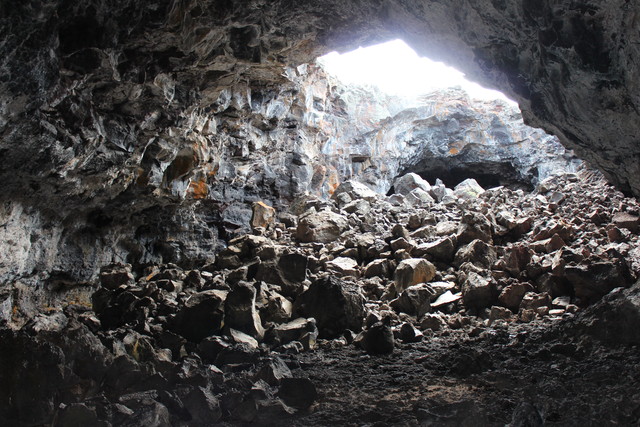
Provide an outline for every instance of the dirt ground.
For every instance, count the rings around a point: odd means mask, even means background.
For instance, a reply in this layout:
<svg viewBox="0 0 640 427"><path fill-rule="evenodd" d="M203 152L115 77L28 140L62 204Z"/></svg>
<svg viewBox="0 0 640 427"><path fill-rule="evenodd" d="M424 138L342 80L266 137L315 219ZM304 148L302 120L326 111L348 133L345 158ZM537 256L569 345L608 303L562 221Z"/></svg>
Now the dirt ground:
<svg viewBox="0 0 640 427"><path fill-rule="evenodd" d="M401 344L389 355L371 356L351 345L334 348L330 346L290 358L289 362L299 374L308 376L318 388L318 402L306 413L285 421L259 420L264 425L296 425L303 426L326 425L362 426L409 425L434 426L571 426L638 425L640 418L640 357L636 346L605 346L585 335L572 337L570 323L559 321L554 324L543 322L490 329L472 338L462 330L428 338L419 343Z"/></svg>

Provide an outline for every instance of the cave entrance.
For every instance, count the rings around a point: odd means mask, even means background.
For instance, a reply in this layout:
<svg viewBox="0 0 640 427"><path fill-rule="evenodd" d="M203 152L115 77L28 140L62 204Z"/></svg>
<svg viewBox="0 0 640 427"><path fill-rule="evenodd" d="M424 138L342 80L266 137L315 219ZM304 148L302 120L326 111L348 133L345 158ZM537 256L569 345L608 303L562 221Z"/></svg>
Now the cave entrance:
<svg viewBox="0 0 640 427"><path fill-rule="evenodd" d="M358 129L352 141L342 138L341 154L351 157L353 165L349 173L385 193L392 189L394 179L406 173L416 172L432 184L439 178L450 188L469 178L474 178L484 189L501 185L530 190L540 181L552 174L562 171L574 172L581 162L553 136L524 124L518 105L500 92L488 89L466 79L463 73L442 63L421 57L400 39L387 42L341 54L333 52L317 59L317 63L343 86L334 92L341 98L353 126Z"/></svg>

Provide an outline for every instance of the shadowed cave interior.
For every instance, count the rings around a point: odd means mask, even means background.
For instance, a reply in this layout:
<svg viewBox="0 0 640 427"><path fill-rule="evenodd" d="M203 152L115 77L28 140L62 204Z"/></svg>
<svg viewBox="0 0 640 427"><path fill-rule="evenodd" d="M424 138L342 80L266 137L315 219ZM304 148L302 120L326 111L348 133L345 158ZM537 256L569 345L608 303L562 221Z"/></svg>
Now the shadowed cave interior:
<svg viewBox="0 0 640 427"><path fill-rule="evenodd" d="M640 6L628 1L534 1L366 2L161 0L0 2L0 233L0 424L21 426L388 425L634 425L640 418L638 358L640 311L640 217L638 169L639 100L637 16ZM422 56L451 65L484 87L503 91L507 97L479 98L461 86L425 87L402 76L386 77L386 83L404 83L405 93L392 93L365 80L361 85L332 74L324 56L400 39ZM397 61L382 59L366 76Z"/></svg>

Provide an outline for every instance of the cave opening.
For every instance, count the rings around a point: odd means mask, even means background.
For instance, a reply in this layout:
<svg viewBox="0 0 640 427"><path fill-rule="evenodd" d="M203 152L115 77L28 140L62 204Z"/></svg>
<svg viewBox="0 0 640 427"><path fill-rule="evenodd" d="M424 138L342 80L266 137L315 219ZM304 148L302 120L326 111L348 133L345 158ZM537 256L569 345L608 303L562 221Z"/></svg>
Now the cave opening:
<svg viewBox="0 0 640 427"><path fill-rule="evenodd" d="M350 156L354 165L350 173L361 177L371 186L388 194L394 193L393 181L406 173L414 172L432 184L438 179L451 189L468 178L474 179L484 188L502 186L530 191L542 180L555 173L575 171L581 163L571 151L565 149L555 137L525 125L518 105L499 91L484 88L477 83L467 80L463 73L445 64L420 56L401 39L386 42L343 53L332 52L317 59L318 63L327 74L339 82L343 108L349 112L352 119L365 129L353 142L346 141L342 151ZM386 186L366 178L386 168L388 176ZM314 107L323 112L330 110L315 98Z"/></svg>

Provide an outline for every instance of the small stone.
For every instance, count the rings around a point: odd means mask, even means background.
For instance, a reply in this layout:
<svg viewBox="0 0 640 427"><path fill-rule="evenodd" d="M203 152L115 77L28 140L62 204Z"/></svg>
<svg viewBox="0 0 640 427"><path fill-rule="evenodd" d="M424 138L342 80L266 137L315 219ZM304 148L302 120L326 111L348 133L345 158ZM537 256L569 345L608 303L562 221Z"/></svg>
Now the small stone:
<svg viewBox="0 0 640 427"><path fill-rule="evenodd" d="M273 207L269 206L262 202L255 202L252 206L252 216L250 222L252 229L261 228L268 229L274 225L276 216L276 212Z"/></svg>
<svg viewBox="0 0 640 427"><path fill-rule="evenodd" d="M434 301L431 305L432 308L438 308L457 301L462 299L462 293L453 294L449 289Z"/></svg>

